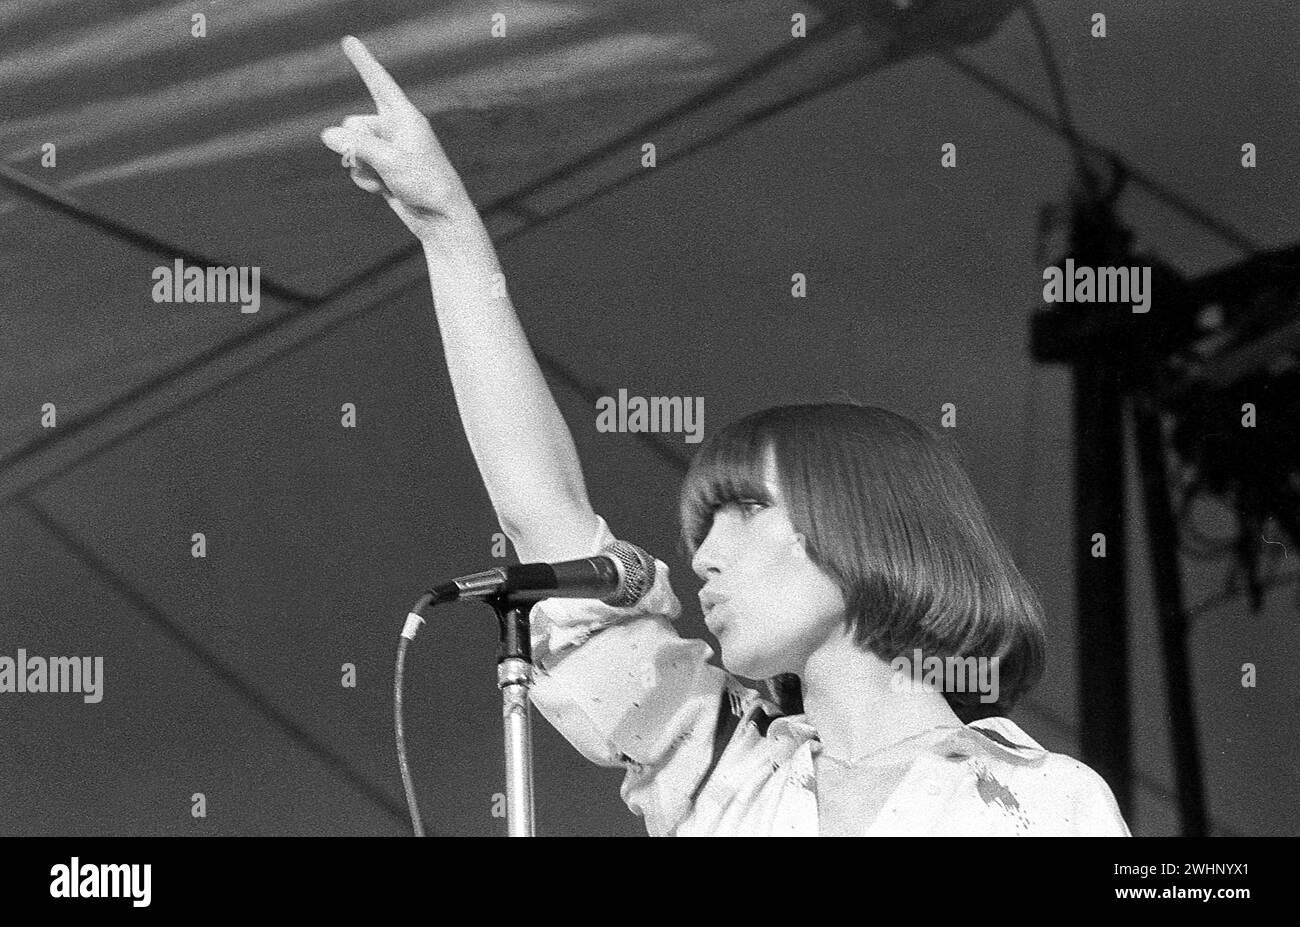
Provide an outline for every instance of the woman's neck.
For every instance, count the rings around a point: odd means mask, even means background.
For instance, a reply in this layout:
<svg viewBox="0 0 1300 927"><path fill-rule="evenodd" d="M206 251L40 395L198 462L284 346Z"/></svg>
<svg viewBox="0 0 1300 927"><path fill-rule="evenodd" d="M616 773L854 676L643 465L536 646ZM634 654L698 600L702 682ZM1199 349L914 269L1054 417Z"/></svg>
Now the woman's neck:
<svg viewBox="0 0 1300 927"><path fill-rule="evenodd" d="M885 661L859 647L848 632L830 639L812 654L801 674L804 709L808 722L816 729L826 754L848 761L879 751L902 740L938 726L960 726L961 722L940 692L892 684L895 673Z"/></svg>

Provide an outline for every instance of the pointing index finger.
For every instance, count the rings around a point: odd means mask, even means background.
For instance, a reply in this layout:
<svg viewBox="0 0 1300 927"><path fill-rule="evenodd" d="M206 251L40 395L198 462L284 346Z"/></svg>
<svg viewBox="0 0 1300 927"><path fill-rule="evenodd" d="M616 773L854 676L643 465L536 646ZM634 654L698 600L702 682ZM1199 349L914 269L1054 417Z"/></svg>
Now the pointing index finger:
<svg viewBox="0 0 1300 927"><path fill-rule="evenodd" d="M378 108L383 111L412 106L399 86L359 39L353 36L346 36L342 42L342 48L366 85Z"/></svg>

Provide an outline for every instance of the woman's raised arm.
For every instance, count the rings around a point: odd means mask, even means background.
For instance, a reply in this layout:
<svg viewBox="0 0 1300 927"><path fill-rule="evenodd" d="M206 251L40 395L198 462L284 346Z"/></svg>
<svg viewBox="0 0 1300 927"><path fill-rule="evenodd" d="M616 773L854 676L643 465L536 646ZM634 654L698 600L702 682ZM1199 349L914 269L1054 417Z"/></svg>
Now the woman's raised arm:
<svg viewBox="0 0 1300 927"><path fill-rule="evenodd" d="M572 437L556 406L501 283L499 262L483 223L425 119L359 41L348 38L343 47L372 92L379 114L351 117L321 133L325 145L345 156L356 155L351 176L361 188L381 195L423 244L450 375L465 430L496 513L523 561L556 561L592 555L615 538L590 506ZM680 638L670 623L681 612L663 563L658 564L655 586L632 607L618 608L595 600L551 599L538 603L532 614L536 676L531 698L538 708L585 756L604 765L625 767L622 795L631 809L645 816L651 833L672 833L686 817L726 738L717 735L724 708L735 708L727 674L708 662L710 651L705 642Z"/></svg>
<svg viewBox="0 0 1300 927"><path fill-rule="evenodd" d="M355 183L368 192L380 194L423 245L448 368L463 426L497 517L523 561L556 560L585 555L596 528L575 446L521 327L507 292L494 246L477 211L427 121L360 41L348 36L342 47L369 89L379 112L352 116L320 133L323 143L343 156Z"/></svg>

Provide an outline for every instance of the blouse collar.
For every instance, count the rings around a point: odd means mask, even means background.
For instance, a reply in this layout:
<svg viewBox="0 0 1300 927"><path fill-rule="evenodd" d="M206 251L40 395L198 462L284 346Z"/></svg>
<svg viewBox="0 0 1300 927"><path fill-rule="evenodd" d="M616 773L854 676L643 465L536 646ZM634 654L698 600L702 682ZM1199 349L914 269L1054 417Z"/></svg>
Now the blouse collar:
<svg viewBox="0 0 1300 927"><path fill-rule="evenodd" d="M1049 752L1005 716L980 719L955 729L929 746L928 751L940 757L952 759L980 755L991 756L1017 763L1032 763L1040 761ZM799 743L820 739L816 730L808 721L805 713L772 718L767 728L766 736L780 738L788 737ZM750 712L763 709L761 703L751 707Z"/></svg>

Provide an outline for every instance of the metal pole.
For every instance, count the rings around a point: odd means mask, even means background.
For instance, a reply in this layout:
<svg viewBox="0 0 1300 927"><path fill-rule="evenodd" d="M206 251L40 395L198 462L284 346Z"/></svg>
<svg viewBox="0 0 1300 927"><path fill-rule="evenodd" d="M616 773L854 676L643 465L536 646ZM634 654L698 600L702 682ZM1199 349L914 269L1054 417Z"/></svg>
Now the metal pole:
<svg viewBox="0 0 1300 927"><path fill-rule="evenodd" d="M507 786L508 835L512 837L535 837L531 717L529 689L532 679L531 664L520 658L507 658L498 664L498 684L502 694L502 709Z"/></svg>
<svg viewBox="0 0 1300 927"><path fill-rule="evenodd" d="M1103 361L1090 358L1075 362L1074 405L1076 429L1076 459L1074 480L1076 589L1077 597L1080 735L1081 758L1108 782L1127 821L1134 818L1127 641L1126 573L1126 524L1124 502L1124 410L1119 372ZM1104 535L1105 556L1094 556L1095 536Z"/></svg>
<svg viewBox="0 0 1300 927"><path fill-rule="evenodd" d="M1188 642L1188 621L1182 602L1182 588L1178 549L1178 528L1170 502L1161 420L1157 409L1138 397L1134 402L1137 447L1140 465L1165 667L1167 706L1170 715L1175 778L1182 821L1182 836L1208 836L1208 817L1203 786L1202 766L1197 734Z"/></svg>
<svg viewBox="0 0 1300 927"><path fill-rule="evenodd" d="M535 836L531 715L529 691L533 678L529 616L532 603L520 605L511 602L508 596L499 595L487 600L497 614L500 632L500 648L498 654L498 686L502 695L502 714L505 758L508 835L512 837Z"/></svg>

